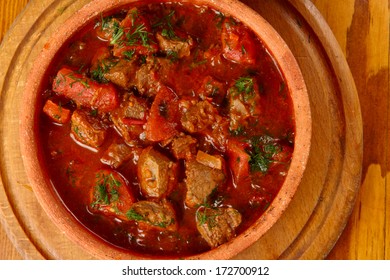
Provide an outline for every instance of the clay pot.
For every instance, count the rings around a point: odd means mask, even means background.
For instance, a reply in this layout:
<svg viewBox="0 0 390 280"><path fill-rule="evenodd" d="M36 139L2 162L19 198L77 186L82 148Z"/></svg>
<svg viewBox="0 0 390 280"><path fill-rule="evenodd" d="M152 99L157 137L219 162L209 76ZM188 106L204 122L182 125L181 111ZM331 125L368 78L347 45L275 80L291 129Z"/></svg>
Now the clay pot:
<svg viewBox="0 0 390 280"><path fill-rule="evenodd" d="M43 167L39 143L37 143L38 126L40 105L37 98L45 78L46 71L60 48L66 41L89 21L99 16L101 12L111 10L132 2L145 2L141 0L95 0L85 6L70 18L50 39L37 59L29 76L24 93L23 111L20 118L20 127L21 149L26 172L38 200L45 211L55 224L72 240L97 258L102 259L139 259L143 256L135 255L125 250L112 246L82 226L66 208L55 191ZM296 124L295 145L291 163L288 173L279 193L265 212L249 229L230 241L210 251L197 255L188 257L188 259L229 259L251 245L268 231L277 221L288 206L301 181L309 156L311 136L311 119L309 101L304 81L296 60L286 44L268 22L255 12L237 0L170 0L170 2L189 2L202 5L206 5L238 19L254 31L263 42L278 65L285 78L286 83L292 98Z"/></svg>

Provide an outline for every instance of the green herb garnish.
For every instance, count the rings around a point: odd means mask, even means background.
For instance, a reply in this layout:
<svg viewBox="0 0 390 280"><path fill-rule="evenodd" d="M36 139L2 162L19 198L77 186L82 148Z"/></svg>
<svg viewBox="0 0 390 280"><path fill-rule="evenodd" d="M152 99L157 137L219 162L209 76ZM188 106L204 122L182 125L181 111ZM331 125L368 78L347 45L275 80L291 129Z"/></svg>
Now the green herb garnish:
<svg viewBox="0 0 390 280"><path fill-rule="evenodd" d="M109 72L111 68L115 66L118 63L113 61L101 60L103 61L99 61L97 68L91 72L91 78L100 83L108 83L109 81L105 78L105 74Z"/></svg>
<svg viewBox="0 0 390 280"><path fill-rule="evenodd" d="M281 147L276 143L272 137L268 136L258 136L256 137L252 137L249 141L252 147L248 152L250 156L249 164L252 172L259 172L259 171L264 173L268 172L269 167L272 162L274 162L273 157L281 151Z"/></svg>
<svg viewBox="0 0 390 280"><path fill-rule="evenodd" d="M124 30L123 27L120 26L118 22L114 22L112 28L113 28L112 37L111 41L110 42L111 45L119 44L120 46L123 42L123 40L122 38L124 34Z"/></svg>
<svg viewBox="0 0 390 280"><path fill-rule="evenodd" d="M96 176L97 181L95 186L93 187L95 188L94 197L95 199L91 206L93 207L99 204L108 205L115 202L119 200L119 193L117 189L117 188L121 186L121 182L114 177L113 172L108 175L100 173L99 172Z"/></svg>
<svg viewBox="0 0 390 280"><path fill-rule="evenodd" d="M253 78L249 77L240 77L235 83L235 87L239 93L243 93L247 95L253 95L254 93L254 83Z"/></svg>
<svg viewBox="0 0 390 280"><path fill-rule="evenodd" d="M142 215L138 214L134 209L131 209L126 212L126 216L129 220L140 221L144 221L145 219Z"/></svg>
<svg viewBox="0 0 390 280"><path fill-rule="evenodd" d="M154 28L158 27L162 27L161 35L166 38L173 40L182 40L181 38L177 36L174 30L172 22L172 18L176 12L173 10L171 11L159 21L153 24L152 27Z"/></svg>

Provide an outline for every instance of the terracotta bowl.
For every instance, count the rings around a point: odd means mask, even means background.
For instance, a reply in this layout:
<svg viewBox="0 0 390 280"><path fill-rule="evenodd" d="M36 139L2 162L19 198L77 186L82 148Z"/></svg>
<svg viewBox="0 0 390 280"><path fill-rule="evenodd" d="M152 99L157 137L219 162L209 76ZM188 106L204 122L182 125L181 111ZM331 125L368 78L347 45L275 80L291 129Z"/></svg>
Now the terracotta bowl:
<svg viewBox="0 0 390 280"><path fill-rule="evenodd" d="M35 63L26 85L24 93L23 111L20 118L21 138L21 148L26 172L38 201L51 219L68 237L95 257L101 259L140 259L141 257L107 243L92 233L79 223L63 204L53 187L45 169L42 164L38 139L39 106L38 97L48 68L57 52L66 41L82 27L105 11L109 11L131 2L144 2L141 0L96 0L82 8L67 21L50 39L40 54ZM296 124L295 144L291 164L284 183L276 197L263 215L247 230L230 241L216 248L204 253L188 257L188 259L227 259L231 258L251 245L265 234L277 221L288 206L299 185L305 169L309 155L311 136L311 116L308 96L304 81L298 65L293 55L286 44L272 27L258 14L237 0L170 0L170 2L189 2L201 5L205 5L230 15L241 21L254 31L268 49L283 75L292 98Z"/></svg>

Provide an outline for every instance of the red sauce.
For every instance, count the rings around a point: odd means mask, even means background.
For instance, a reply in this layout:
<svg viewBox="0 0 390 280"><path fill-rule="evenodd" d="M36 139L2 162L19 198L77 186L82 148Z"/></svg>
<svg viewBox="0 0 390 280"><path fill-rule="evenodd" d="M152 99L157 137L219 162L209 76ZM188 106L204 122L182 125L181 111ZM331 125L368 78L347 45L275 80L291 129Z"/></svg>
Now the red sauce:
<svg viewBox="0 0 390 280"><path fill-rule="evenodd" d="M187 4L153 4L137 7L137 15L130 18L128 12L132 7L107 15L103 15L80 32L63 48L50 69L48 86L42 94L43 104L48 100L58 105L57 111L42 112L40 119L40 140L48 173L55 189L70 212L86 227L111 244L134 252L153 256L180 257L208 251L210 246L198 231L196 224L196 207L186 205L186 159L173 157L168 142L181 133L190 136L197 141L196 149L213 156L212 160L223 158L225 180L207 198L203 207L217 208L232 207L241 214L242 219L234 234L240 234L262 215L277 194L285 179L294 146L294 123L291 99L283 77L263 44L252 32L237 20L211 9ZM96 175L99 170L114 172L116 180L127 188L132 198L120 207L146 200L154 201L167 200L173 207L176 215L175 230L141 226L139 220L103 211L94 211L93 189L98 185ZM168 91L163 95L159 87L154 94L153 84L146 84L147 90L143 92L136 82L126 89L104 77L104 72L100 78L92 70L96 65L96 58L101 50L108 50L107 57L116 63L120 60L133 61L137 71L151 59L164 59L153 79ZM137 171L138 160L142 150L151 145L177 165L173 189L160 197L151 199L141 189ZM148 109L146 116L126 119L130 124L138 127L137 137L127 142L112 120L112 114L120 105L111 100L117 98L120 103L125 95L134 96L146 104ZM85 112L92 118L97 119L105 134L103 141L91 147L79 140L71 121L59 121L59 117L53 112L61 112L62 108L73 114L76 110ZM217 128L193 132L183 124L183 116L186 111L183 101L207 102L219 116ZM100 161L112 143L124 144L130 148L130 155L116 168ZM85 95L88 90L93 97L100 85L113 87L116 95L104 102L107 110L100 109L98 102ZM128 43L132 36L120 36L120 26L125 34L130 28L145 27L147 38L137 37L132 44ZM156 37L157 32L161 34L168 43L186 43L185 47L172 50L162 48ZM74 76L61 79L58 71L66 67L73 70ZM73 95L61 92L60 86L67 87L66 92L79 87L81 101ZM149 141L145 140L145 131L149 125L152 132ZM120 25L104 28L114 17ZM107 38L102 38L103 31L110 33ZM124 20L129 21L132 27L126 27ZM158 104L154 102L157 98L161 99ZM165 128L159 132L159 125Z"/></svg>

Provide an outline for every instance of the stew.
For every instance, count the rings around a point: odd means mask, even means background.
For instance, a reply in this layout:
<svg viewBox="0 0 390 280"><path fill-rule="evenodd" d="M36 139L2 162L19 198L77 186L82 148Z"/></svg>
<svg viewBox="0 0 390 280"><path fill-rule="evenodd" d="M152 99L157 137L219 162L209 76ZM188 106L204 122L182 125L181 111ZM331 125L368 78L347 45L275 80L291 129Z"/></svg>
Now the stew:
<svg viewBox="0 0 390 280"><path fill-rule="evenodd" d="M268 208L284 181L294 148L294 120L291 99L283 77L268 51L252 31L236 19L204 6L196 6L192 4L154 3L146 5L134 5L106 14L102 14L79 32L65 45L49 69L47 86L42 92L42 110L39 126L44 161L54 187L68 209L84 226L111 244L144 255L164 257L183 257L204 252L227 242L247 229Z"/></svg>

